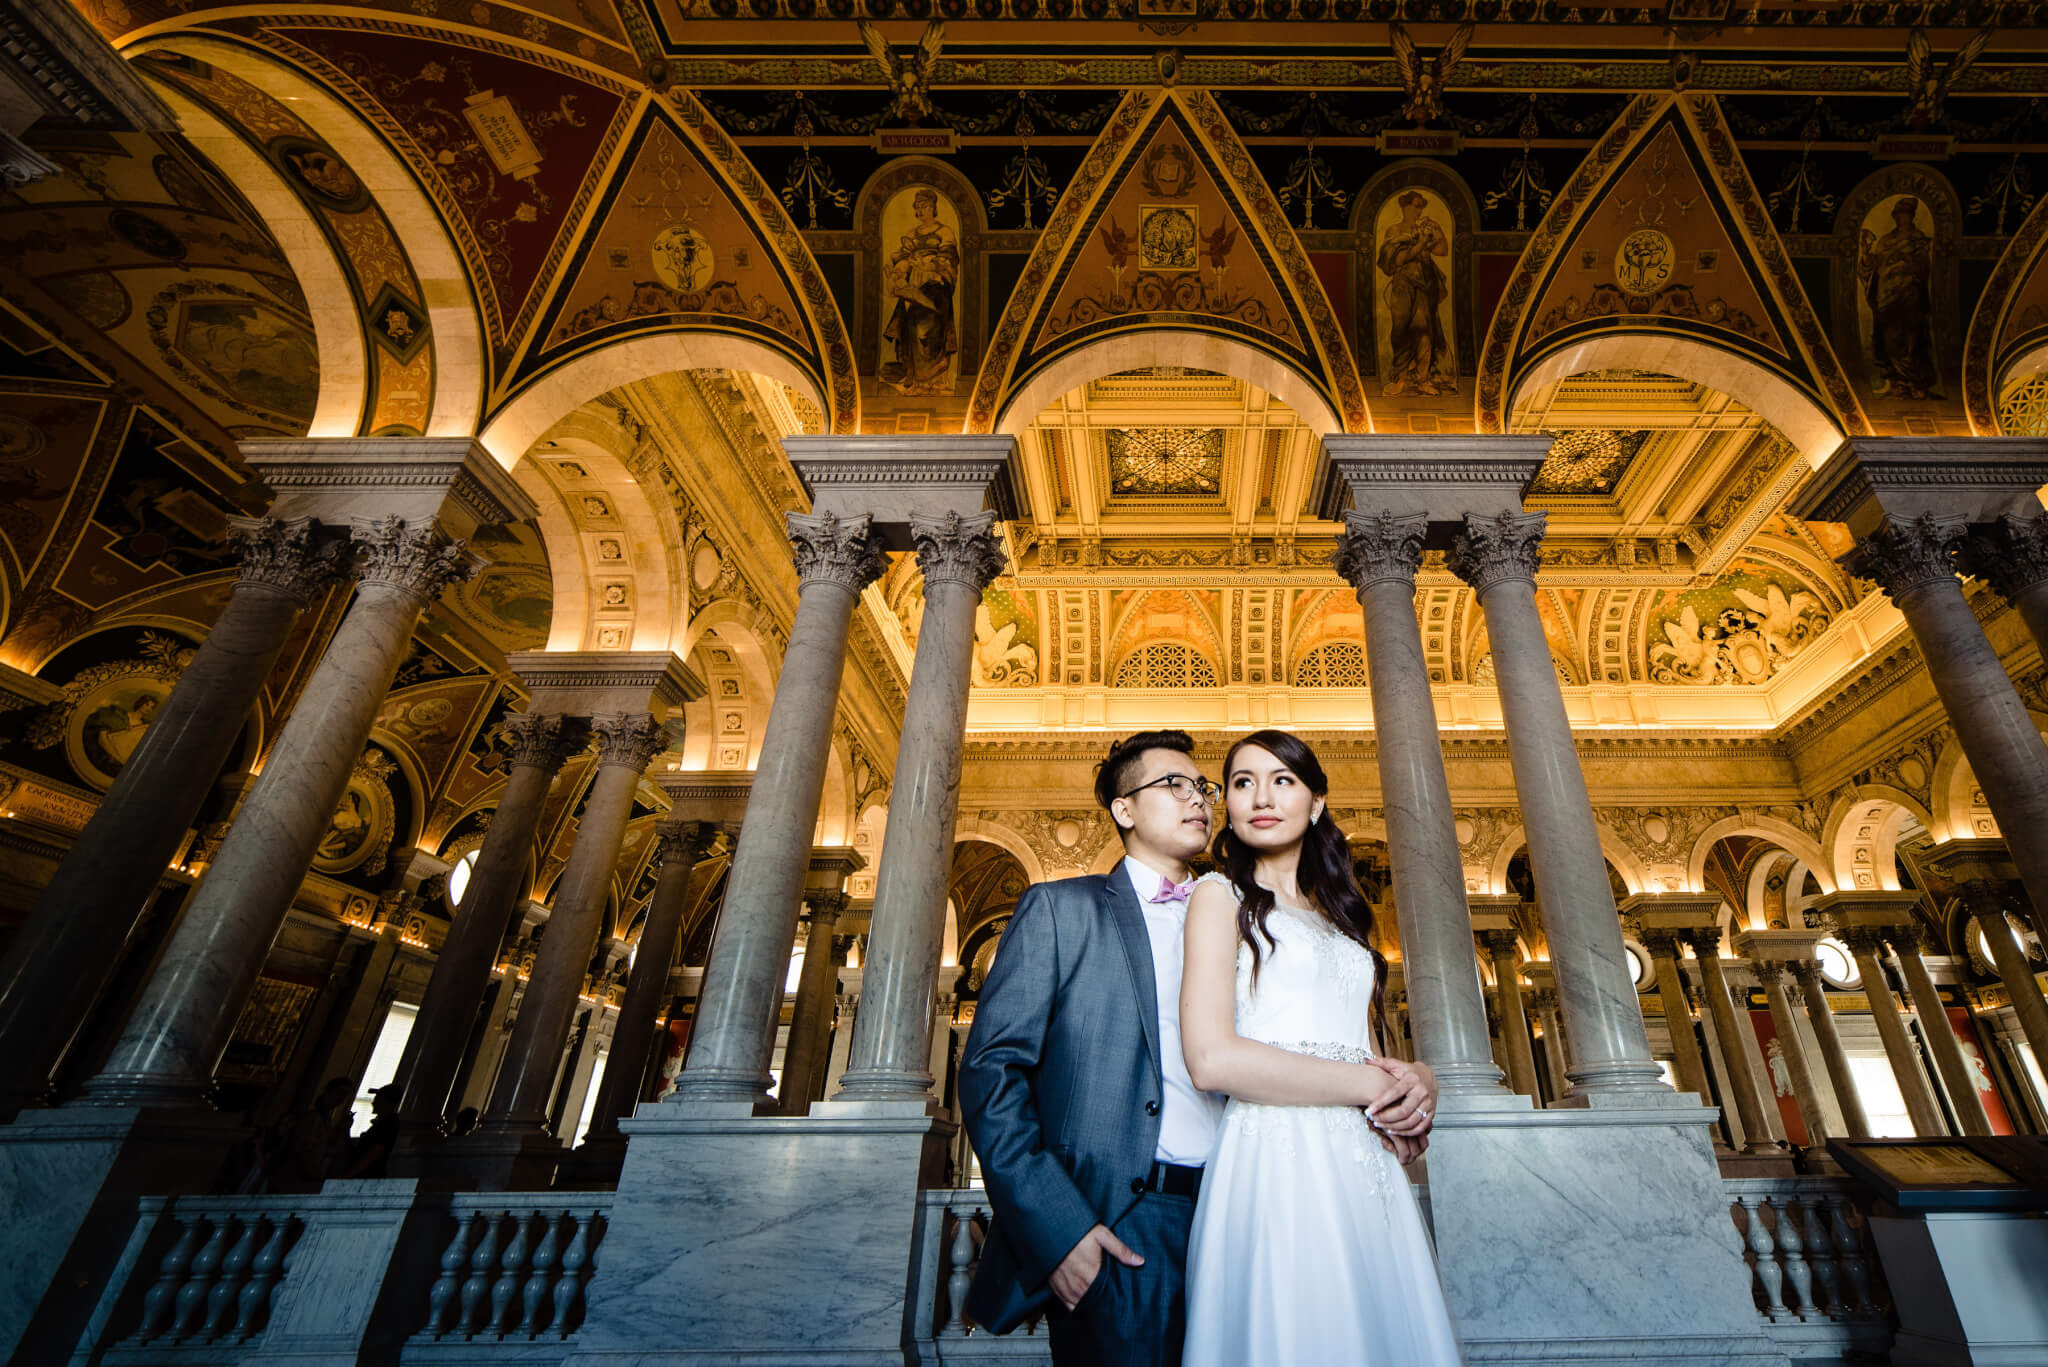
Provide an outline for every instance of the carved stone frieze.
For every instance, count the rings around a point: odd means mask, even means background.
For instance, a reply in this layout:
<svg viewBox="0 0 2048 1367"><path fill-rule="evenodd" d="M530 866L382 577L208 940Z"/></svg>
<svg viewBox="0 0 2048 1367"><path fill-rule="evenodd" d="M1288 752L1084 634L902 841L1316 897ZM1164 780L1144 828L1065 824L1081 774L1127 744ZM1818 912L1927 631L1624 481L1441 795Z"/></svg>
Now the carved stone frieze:
<svg viewBox="0 0 2048 1367"><path fill-rule="evenodd" d="M984 822L1017 831L1046 871L1080 871L1090 867L1105 844L1115 838L1110 816L1099 808L1055 809L984 810L977 815Z"/></svg>

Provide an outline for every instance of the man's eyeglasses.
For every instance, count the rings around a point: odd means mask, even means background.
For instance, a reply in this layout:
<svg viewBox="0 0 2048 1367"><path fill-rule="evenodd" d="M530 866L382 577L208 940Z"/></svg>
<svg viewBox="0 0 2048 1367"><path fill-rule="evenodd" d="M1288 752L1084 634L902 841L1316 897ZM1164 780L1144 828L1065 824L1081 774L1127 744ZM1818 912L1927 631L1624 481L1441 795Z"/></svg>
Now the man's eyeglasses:
<svg viewBox="0 0 2048 1367"><path fill-rule="evenodd" d="M1184 803L1191 803L1198 799L1212 806L1221 799L1223 792L1221 785L1207 777L1194 778L1178 773L1172 773L1138 786L1119 796L1128 798L1147 788L1163 787L1175 798Z"/></svg>

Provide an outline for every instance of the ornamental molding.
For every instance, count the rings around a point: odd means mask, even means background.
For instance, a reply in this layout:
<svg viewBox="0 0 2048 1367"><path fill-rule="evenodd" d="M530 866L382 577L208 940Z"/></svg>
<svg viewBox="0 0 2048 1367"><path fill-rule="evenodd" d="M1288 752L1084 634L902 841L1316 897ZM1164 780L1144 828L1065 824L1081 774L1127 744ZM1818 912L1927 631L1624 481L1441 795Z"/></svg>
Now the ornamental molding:
<svg viewBox="0 0 2048 1367"><path fill-rule="evenodd" d="M530 710L587 716L595 712L629 710L621 705L605 705L615 696L638 695L650 702L671 708L706 697L706 685L671 652L535 651L514 652L507 656L507 667L530 697Z"/></svg>
<svg viewBox="0 0 2048 1367"><path fill-rule="evenodd" d="M913 514L910 520L911 535L916 551L918 565L927 586L943 583L962 584L980 595L1009 564L994 530L996 513L985 512L964 517L953 511L938 517L923 517Z"/></svg>
<svg viewBox="0 0 2048 1367"><path fill-rule="evenodd" d="M503 467L473 438L364 437L250 440L239 444L241 456L278 498L274 510L345 516L357 500L374 509L376 496L403 499L406 510L416 516L429 515L423 506L415 513L412 498L440 494L445 502L477 524L498 524L528 521L538 515L534 504Z"/></svg>
<svg viewBox="0 0 2048 1367"><path fill-rule="evenodd" d="M349 577L353 569L348 529L328 526L311 517L293 520L230 518L231 533L241 548L238 584L265 588L295 600L303 607L318 594Z"/></svg>
<svg viewBox="0 0 2048 1367"><path fill-rule="evenodd" d="M1889 519L1881 528L1863 537L1859 546L1840 557L1840 563L1852 572L1876 582L1895 603L1914 594L1944 583L1958 584L1956 554L1968 529L1963 517L1924 512L1911 520Z"/></svg>
<svg viewBox="0 0 2048 1367"><path fill-rule="evenodd" d="M21 100L39 107L14 133L18 133L40 121L110 131L176 131L178 119L96 29L67 0L12 0L0 9L0 52L5 56L5 73L0 80L13 87Z"/></svg>
<svg viewBox="0 0 2048 1367"><path fill-rule="evenodd" d="M1428 523L1425 514L1397 515L1383 510L1374 514L1347 512L1343 518L1346 531L1334 559L1333 568L1360 593L1370 584L1392 580L1413 592L1416 573L1421 564Z"/></svg>
<svg viewBox="0 0 2048 1367"><path fill-rule="evenodd" d="M2036 438L2002 437L1938 438L1856 438L1852 449L1840 452L1823 467L1820 476L1795 494L1786 511L1803 520L1842 523L1861 535L1882 520L1936 511L1975 521L1987 521L2001 513L2038 505L2034 492L2048 481L2048 444Z"/></svg>

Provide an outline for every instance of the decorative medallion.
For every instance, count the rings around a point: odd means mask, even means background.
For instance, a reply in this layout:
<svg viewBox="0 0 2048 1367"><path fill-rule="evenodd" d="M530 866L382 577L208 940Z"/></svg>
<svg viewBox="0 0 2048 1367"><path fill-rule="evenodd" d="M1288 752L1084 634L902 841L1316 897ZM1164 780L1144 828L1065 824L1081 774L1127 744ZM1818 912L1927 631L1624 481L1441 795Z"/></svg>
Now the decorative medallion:
<svg viewBox="0 0 2048 1367"><path fill-rule="evenodd" d="M1670 237L1653 228L1642 228L1628 234L1618 248L1614 260L1614 268L1618 284L1629 294L1647 295L1665 283L1672 274L1675 249Z"/></svg>
<svg viewBox="0 0 2048 1367"><path fill-rule="evenodd" d="M396 763L380 749L369 746L358 761L327 830L318 843L311 866L321 873L338 874L359 870L369 875L383 871L395 829L395 805L388 778L396 772Z"/></svg>

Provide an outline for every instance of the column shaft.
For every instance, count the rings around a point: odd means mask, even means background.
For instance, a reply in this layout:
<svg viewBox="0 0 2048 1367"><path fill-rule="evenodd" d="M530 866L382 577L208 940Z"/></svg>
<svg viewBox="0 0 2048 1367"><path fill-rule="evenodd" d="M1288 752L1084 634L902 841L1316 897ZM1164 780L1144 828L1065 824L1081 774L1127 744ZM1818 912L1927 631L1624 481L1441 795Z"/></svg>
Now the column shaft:
<svg viewBox="0 0 2048 1367"><path fill-rule="evenodd" d="M836 1000L836 968L832 942L839 912L830 895L812 895L811 914L778 1095L778 1112L789 1116L806 1115L826 1064ZM844 893L836 896L843 905Z"/></svg>
<svg viewBox="0 0 2048 1367"><path fill-rule="evenodd" d="M1500 1017L1502 1042L1513 1091L1535 1098L1537 1090L1532 1041L1521 991L1519 968L1512 938L1510 934L1505 949L1494 945L1491 956L1496 978L1497 1011Z"/></svg>
<svg viewBox="0 0 2048 1367"><path fill-rule="evenodd" d="M1337 568L1352 583L1364 614L1367 662L1405 980L1410 993L1414 1047L1446 1092L1500 1092L1502 1074L1491 1058L1455 824L1415 605L1415 576L1428 523L1424 516L1365 515L1349 514ZM1525 1020L1518 1015L1521 1051L1534 1082Z"/></svg>
<svg viewBox="0 0 2048 1367"><path fill-rule="evenodd" d="M1794 960L1790 966L1805 1002L1805 1006L1848 1138L1869 1138L1870 1129L1833 1013L1827 1002L1825 983L1821 980L1817 965L1810 961Z"/></svg>
<svg viewBox="0 0 2048 1367"><path fill-rule="evenodd" d="M1646 933L1642 938L1650 951L1657 979L1660 1003L1672 1041L1674 1068L1680 1090L1696 1094L1704 1104L1712 1098L1678 958L1678 942L1674 936Z"/></svg>
<svg viewBox="0 0 2048 1367"><path fill-rule="evenodd" d="M948 876L951 866L976 615L983 591L1006 562L992 531L994 513L911 518L911 527L926 585L926 601L908 694L874 899L861 1014L856 1021L849 1064L837 1099L928 1099L933 1082L928 1068Z"/></svg>
<svg viewBox="0 0 2048 1367"><path fill-rule="evenodd" d="M1709 1013L1720 1042L1721 1052L1745 1135L1744 1153L1766 1152L1778 1147L1764 1112L1765 1100L1740 1031L1746 1028L1734 1004L1724 966L1718 954L1719 931L1703 931L1689 934L1701 971Z"/></svg>
<svg viewBox="0 0 2048 1367"><path fill-rule="evenodd" d="M1544 514L1505 514L1496 518L1469 517L1453 552L1452 568L1474 588L1486 620L1532 870L1572 1045L1569 1095L1663 1088L1662 1075L1650 1052L1598 834L1548 643L1536 606L1534 578L1545 521Z"/></svg>
<svg viewBox="0 0 2048 1367"><path fill-rule="evenodd" d="M1765 993L1775 1032L1808 1135L1809 1148L1824 1149L1828 1135L1826 1117L1802 1038L1799 1034L1787 991L1785 964L1772 961L1754 962L1753 968Z"/></svg>
<svg viewBox="0 0 2048 1367"><path fill-rule="evenodd" d="M2024 515L2007 514L1989 526L1973 529L1964 555L1967 572L1985 578L2017 610L2044 656L2048 656L2048 511Z"/></svg>
<svg viewBox="0 0 2048 1367"><path fill-rule="evenodd" d="M106 1066L86 1087L85 1103L198 1105L351 775L423 608L443 586L472 572L470 554L444 542L433 528L406 524L396 517L356 526L355 538L365 557L355 599L310 679L239 815L152 974Z"/></svg>
<svg viewBox="0 0 2048 1367"><path fill-rule="evenodd" d="M1989 1135L1993 1132L1969 1068L1921 952L1920 936L1908 930L1892 940L1893 948L1898 957L1909 995L1964 1135Z"/></svg>
<svg viewBox="0 0 2048 1367"><path fill-rule="evenodd" d="M587 797L568 863L555 890L541 946L481 1128L503 1133L544 1131L563 1049L595 948L641 773L665 739L653 716L644 713L598 716L591 721L599 746L599 766Z"/></svg>
<svg viewBox="0 0 2048 1367"><path fill-rule="evenodd" d="M2038 1059L2048 1059L2048 1006L2024 953L2015 939L2002 907L1994 905L1971 908L1983 929L2001 980L2005 985L2023 1032Z"/></svg>
<svg viewBox="0 0 2048 1367"><path fill-rule="evenodd" d="M712 822L692 821L669 825L659 835L660 868L614 1030L611 1049L589 1133L592 1138L617 1132L618 1121L629 1116L637 1103L655 1030L655 1020L665 999L682 920L687 911L694 872L718 831Z"/></svg>
<svg viewBox="0 0 2048 1367"><path fill-rule="evenodd" d="M2039 917L2048 918L2048 748L1969 605L1954 571L1953 554L1966 529L1962 521L1926 514L1911 522L1892 521L1845 558L1851 568L1877 580L1904 616L1965 756L2005 839L2010 858Z"/></svg>
<svg viewBox="0 0 2048 1367"><path fill-rule="evenodd" d="M1882 936L1875 932L1843 930L1838 936L1854 955L1875 1022L1917 1135L1934 1138L1947 1133L1938 1105L1932 1095L1915 1050L1898 1011L1881 964Z"/></svg>
<svg viewBox="0 0 2048 1367"><path fill-rule="evenodd" d="M506 722L514 753L507 781L449 933L435 965L411 1035L420 1041L404 1083L400 1125L408 1135L421 1136L436 1131L450 1108L451 1093L498 954L523 895L538 822L551 782L569 756L584 745L588 729L580 719L522 714Z"/></svg>
<svg viewBox="0 0 2048 1367"><path fill-rule="evenodd" d="M243 550L241 573L227 604L156 713L145 735L69 851L0 965L0 1115L42 1100L52 1073L121 959L118 954L225 763L292 627L312 596L326 589L346 565L347 538L310 520L282 521L236 523Z"/></svg>
<svg viewBox="0 0 2048 1367"><path fill-rule="evenodd" d="M819 811L852 613L861 590L879 575L885 561L867 518L788 515L801 584L797 607L699 997L688 1054L674 1091L675 1100L759 1101L766 1096L775 1029L807 870L803 853L810 849Z"/></svg>

